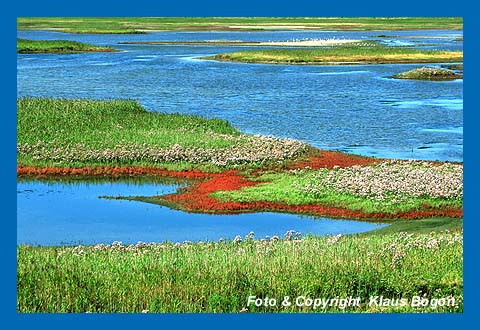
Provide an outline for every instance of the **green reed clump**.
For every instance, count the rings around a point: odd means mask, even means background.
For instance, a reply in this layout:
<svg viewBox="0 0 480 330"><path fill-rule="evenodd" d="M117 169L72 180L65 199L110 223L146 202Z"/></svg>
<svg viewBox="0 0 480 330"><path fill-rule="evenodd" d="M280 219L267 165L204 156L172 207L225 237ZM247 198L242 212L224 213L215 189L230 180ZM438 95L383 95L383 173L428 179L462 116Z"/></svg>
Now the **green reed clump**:
<svg viewBox="0 0 480 330"><path fill-rule="evenodd" d="M17 308L19 312L235 312L241 311L262 312L461 312L463 308L462 232L444 232L424 234L404 233L362 236L301 237L290 230L282 240L275 236L269 239L253 240L253 232L242 239L239 235L232 241L185 243L141 243L126 245L118 242L108 245L65 247L43 247L17 246ZM252 295L262 298L268 297L280 300L287 295L294 298L300 295L315 298L360 297L362 305L351 308L328 307L324 309L298 306L282 307L279 302L275 307L247 306L247 298ZM454 297L456 305L433 308L368 306L369 296L382 295L386 298L411 298L416 295L431 298Z"/></svg>
<svg viewBox="0 0 480 330"><path fill-rule="evenodd" d="M25 39L17 38L17 53L21 53L25 54L32 53L68 53L91 52L110 52L115 51L112 47L105 47L88 44L74 41L62 40L29 40Z"/></svg>
<svg viewBox="0 0 480 330"><path fill-rule="evenodd" d="M307 144L295 140L242 134L226 121L218 119L208 119L190 115L147 112L138 102L127 100L116 100L100 101L76 99L30 98L17 99L17 158L20 165L52 166L121 165L151 165L174 164L178 167L187 164L205 164L218 167L243 164L261 164L272 161L282 162L307 152Z"/></svg>

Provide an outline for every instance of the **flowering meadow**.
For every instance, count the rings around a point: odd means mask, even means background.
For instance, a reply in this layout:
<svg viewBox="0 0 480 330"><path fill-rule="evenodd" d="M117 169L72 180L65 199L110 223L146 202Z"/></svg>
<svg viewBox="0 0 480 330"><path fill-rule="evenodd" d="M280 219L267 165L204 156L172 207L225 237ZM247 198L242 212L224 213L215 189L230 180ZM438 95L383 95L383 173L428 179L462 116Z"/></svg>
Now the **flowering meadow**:
<svg viewBox="0 0 480 330"><path fill-rule="evenodd" d="M342 167L311 169L296 169L279 173L266 173L256 179L260 182L256 185L232 191L219 191L211 195L221 201L246 202L264 201L291 205L325 205L370 213L382 212L394 215L403 212L422 210L438 210L442 209L461 210L463 203L463 165L450 163L439 164L425 161L415 161L387 160L371 164Z"/></svg>
<svg viewBox="0 0 480 330"><path fill-rule="evenodd" d="M463 197L463 165L446 163L438 165L422 161L404 161L395 160L382 162L371 166L354 166L346 168L337 168L332 171L320 170L310 176L307 184L293 184L309 195L319 197L331 190L360 197L366 198L374 202L390 205L400 204L407 201L411 198L419 198L423 197L440 200L449 200L460 201Z"/></svg>
<svg viewBox="0 0 480 330"><path fill-rule="evenodd" d="M145 143L128 143L110 148L95 149L81 143L70 146L59 147L54 143L41 141L34 144L18 144L16 153L20 156L30 157L33 161L46 161L57 164L151 164L184 162L197 164L208 163L218 166L223 166L239 164L260 163L275 161L283 161L297 157L306 151L306 144L290 139L280 139L272 137L240 135L234 138L226 136L232 143L230 147L222 148L184 147L178 143L168 147L161 147L151 146Z"/></svg>
<svg viewBox="0 0 480 330"><path fill-rule="evenodd" d="M23 312L282 312L463 312L463 265L462 261L463 241L462 231L443 231L424 234L402 232L388 235L356 235L320 237L304 237L299 233L290 230L282 237L255 238L254 233L216 242L151 243L123 244L119 242L89 246L33 247L24 245L17 247L18 260L17 311ZM358 297L362 300L359 306L342 309L338 307L316 308L295 305L267 307L247 306L247 298L251 295L281 299L285 296L305 296L315 298ZM389 299L410 299L415 296L454 299L455 304L451 306L387 306L369 305L369 296L383 296Z"/></svg>
<svg viewBox="0 0 480 330"><path fill-rule="evenodd" d="M81 167L92 165L144 165L160 167L170 164L183 164L188 163L196 166L204 164L222 167L243 164L254 164L259 165L270 162L281 162L298 157L307 151L307 144L291 139L282 139L264 136L242 134L225 121L217 119L206 119L195 116L147 112L138 102L125 100L98 101L57 99L25 98L17 100L17 128L18 132L17 155L19 165Z"/></svg>

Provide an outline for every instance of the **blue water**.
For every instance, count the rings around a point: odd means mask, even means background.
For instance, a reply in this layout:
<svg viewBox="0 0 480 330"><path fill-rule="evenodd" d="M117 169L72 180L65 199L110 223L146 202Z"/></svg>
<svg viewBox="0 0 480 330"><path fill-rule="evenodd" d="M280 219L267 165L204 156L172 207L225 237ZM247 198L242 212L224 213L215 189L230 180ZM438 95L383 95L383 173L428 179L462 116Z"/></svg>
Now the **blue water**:
<svg viewBox="0 0 480 330"><path fill-rule="evenodd" d="M409 43L419 48L463 50L463 43L454 40L463 35L461 31L392 31L332 32L304 31L239 32L169 32L140 35L78 35L55 32L35 31L19 31L18 37L34 39L67 39L114 47L124 51L115 53L98 53L63 55L48 54L18 55L17 68L17 96L73 97L105 99L114 98L127 98L139 100L150 111L187 113L227 119L244 132L295 138L321 148L347 151L351 153L390 158L463 161L463 134L453 134L444 131L452 127L463 129L463 80L440 82L396 80L387 77L424 65L416 64L333 66L297 66L233 63L199 60L200 56L253 48L233 46L131 45L118 45L121 41L202 40L216 39L268 41L312 38L377 39L385 43L394 42ZM381 34L400 38L374 38Z"/></svg>
<svg viewBox="0 0 480 330"><path fill-rule="evenodd" d="M40 31L19 31L17 37L31 39L65 39L115 47L122 52L60 55L54 54L26 54L17 56L17 93L19 97L29 96L103 99L122 98L135 99L151 111L184 113L226 119L244 132L294 138L323 149L343 150L350 153L390 158L463 161L463 80L440 82L397 80L389 79L392 75L421 66L416 64L400 65L302 66L233 63L198 59L202 56L253 48L233 46L137 45L118 45L124 41L179 41L212 40L275 41L311 38L376 39L386 44L431 49L463 50L463 43L454 40L463 36L462 31L394 31L345 32L323 31L215 32L171 32L140 35L82 35ZM236 216L191 214L145 203L100 199L100 195L156 195L174 192L177 186L154 183L52 183L23 181L18 183L17 202L17 242L41 245L110 243L115 240L130 243L141 241L190 241L228 239L254 231L257 238L282 234L289 230L321 235L369 231L379 226L374 224L346 220L314 219L297 215L268 213L241 214ZM396 37L378 38L380 34Z"/></svg>
<svg viewBox="0 0 480 330"><path fill-rule="evenodd" d="M279 213L255 213L235 215L219 215L191 214L147 203L122 200L109 200L98 197L108 195L112 196L153 195L173 193L179 185L122 182L92 183L82 182L72 183L28 181L22 181L17 183L17 243L39 245L84 244L109 243L120 240L124 243L173 241L171 242L196 241L217 241L221 239L232 239L237 235L245 236L252 230L258 239L276 235L281 237L289 230L299 231L303 234L331 235L363 232L383 227L384 225L355 221L323 219L314 219L304 216Z"/></svg>

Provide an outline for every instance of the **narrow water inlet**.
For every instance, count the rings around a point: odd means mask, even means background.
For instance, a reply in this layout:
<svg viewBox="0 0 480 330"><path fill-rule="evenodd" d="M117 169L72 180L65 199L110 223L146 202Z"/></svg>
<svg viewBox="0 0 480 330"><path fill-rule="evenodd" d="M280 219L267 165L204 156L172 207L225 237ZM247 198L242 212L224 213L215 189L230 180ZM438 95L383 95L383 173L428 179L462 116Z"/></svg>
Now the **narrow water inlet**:
<svg viewBox="0 0 480 330"><path fill-rule="evenodd" d="M275 236L281 237L290 229L302 234L325 235L351 234L368 231L386 226L382 224L359 221L309 217L304 215L264 212L232 215L193 214L146 203L98 198L103 195L119 196L140 195L160 195L174 192L185 183L159 183L131 181L99 182L89 182L85 181L65 182L25 181L17 181L17 244L44 245L63 245L109 243L120 241L128 245L139 241L148 242L218 241L220 239L232 239L237 235L244 236L253 231L257 239Z"/></svg>

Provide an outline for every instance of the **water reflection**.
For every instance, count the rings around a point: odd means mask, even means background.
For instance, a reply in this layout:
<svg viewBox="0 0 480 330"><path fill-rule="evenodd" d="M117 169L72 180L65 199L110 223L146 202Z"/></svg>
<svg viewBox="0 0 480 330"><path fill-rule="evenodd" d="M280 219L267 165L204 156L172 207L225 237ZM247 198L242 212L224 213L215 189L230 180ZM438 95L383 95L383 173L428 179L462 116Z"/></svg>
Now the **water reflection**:
<svg viewBox="0 0 480 330"><path fill-rule="evenodd" d="M121 200L110 200L98 198L103 195L159 195L173 192L183 184L167 184L125 181L109 182L47 182L22 180L17 183L17 244L38 244L42 245L110 243L114 241L122 241L123 243L176 241L216 241L221 238L232 239L237 235L245 236L252 230L259 239L266 236L281 235L290 230L319 235L357 233L379 228L384 225L356 221L320 219L297 215L278 213L255 213L235 215L221 215L191 214L151 204Z"/></svg>

